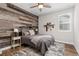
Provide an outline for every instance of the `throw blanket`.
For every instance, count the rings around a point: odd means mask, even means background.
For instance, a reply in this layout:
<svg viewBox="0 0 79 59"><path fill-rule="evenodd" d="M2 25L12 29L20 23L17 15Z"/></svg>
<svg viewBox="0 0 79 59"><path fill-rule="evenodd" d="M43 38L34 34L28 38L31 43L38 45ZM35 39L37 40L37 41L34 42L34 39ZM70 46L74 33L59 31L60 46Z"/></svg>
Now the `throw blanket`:
<svg viewBox="0 0 79 59"><path fill-rule="evenodd" d="M40 51L43 56L48 49L48 48L51 44L54 44L54 37L50 35L31 35L31 36L25 36L25 37L22 37L22 40L24 40L24 42L26 42L27 45L27 42L32 45L34 44L36 49L37 48ZM33 44L30 43L29 41L31 41ZM27 39L28 38L28 39ZM29 41L28 40L29 40Z"/></svg>

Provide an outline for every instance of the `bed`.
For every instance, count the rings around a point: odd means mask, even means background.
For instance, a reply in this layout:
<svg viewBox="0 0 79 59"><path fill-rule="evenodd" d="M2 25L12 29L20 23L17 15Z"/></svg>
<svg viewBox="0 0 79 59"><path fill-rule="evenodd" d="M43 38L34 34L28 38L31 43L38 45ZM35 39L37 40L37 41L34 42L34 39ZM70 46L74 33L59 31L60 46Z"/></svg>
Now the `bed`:
<svg viewBox="0 0 79 59"><path fill-rule="evenodd" d="M53 36L44 34L38 34L36 35L28 35L22 36L22 44L26 44L30 46L35 48L40 51L43 56L45 53L48 49L48 48L50 45L54 45L54 41L55 41Z"/></svg>

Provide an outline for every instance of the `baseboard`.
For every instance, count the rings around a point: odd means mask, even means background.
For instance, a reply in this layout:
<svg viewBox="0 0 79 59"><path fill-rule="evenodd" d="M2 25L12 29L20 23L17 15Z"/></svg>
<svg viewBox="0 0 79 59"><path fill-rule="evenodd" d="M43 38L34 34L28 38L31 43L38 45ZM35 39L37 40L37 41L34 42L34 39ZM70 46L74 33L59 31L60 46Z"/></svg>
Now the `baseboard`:
<svg viewBox="0 0 79 59"><path fill-rule="evenodd" d="M63 41L55 40L57 42L61 42L62 43L74 45L75 44Z"/></svg>
<svg viewBox="0 0 79 59"><path fill-rule="evenodd" d="M3 51L11 48L11 46L7 46L9 47L1 48L0 51L1 53Z"/></svg>
<svg viewBox="0 0 79 59"><path fill-rule="evenodd" d="M74 46L75 48L78 54L79 54L79 50L75 44Z"/></svg>

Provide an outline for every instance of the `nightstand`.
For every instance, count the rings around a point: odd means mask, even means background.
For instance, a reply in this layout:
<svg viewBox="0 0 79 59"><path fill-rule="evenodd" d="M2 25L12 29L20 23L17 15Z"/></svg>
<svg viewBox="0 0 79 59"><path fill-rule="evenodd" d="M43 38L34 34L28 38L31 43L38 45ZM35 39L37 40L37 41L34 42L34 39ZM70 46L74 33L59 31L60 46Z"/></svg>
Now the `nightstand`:
<svg viewBox="0 0 79 59"><path fill-rule="evenodd" d="M18 37L12 37L12 39L11 44L13 49L15 49L15 47L20 46L21 49L21 36L16 36Z"/></svg>

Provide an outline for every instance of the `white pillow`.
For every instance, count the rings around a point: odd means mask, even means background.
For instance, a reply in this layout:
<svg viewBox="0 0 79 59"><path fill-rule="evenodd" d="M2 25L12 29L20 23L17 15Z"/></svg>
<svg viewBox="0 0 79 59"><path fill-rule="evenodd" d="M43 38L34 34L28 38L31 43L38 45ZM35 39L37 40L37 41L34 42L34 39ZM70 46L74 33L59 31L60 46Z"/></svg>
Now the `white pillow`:
<svg viewBox="0 0 79 59"><path fill-rule="evenodd" d="M28 34L29 36L29 32L28 31L24 33L26 37Z"/></svg>
<svg viewBox="0 0 79 59"><path fill-rule="evenodd" d="M35 35L35 34L34 30L29 30L30 35Z"/></svg>
<svg viewBox="0 0 79 59"><path fill-rule="evenodd" d="M22 34L23 32L24 36L26 36L30 34L28 30L26 29L22 29Z"/></svg>

